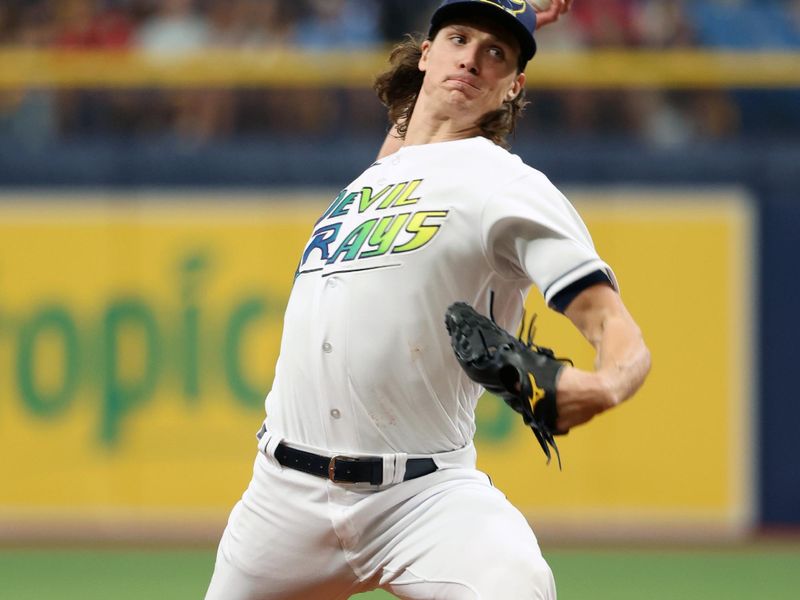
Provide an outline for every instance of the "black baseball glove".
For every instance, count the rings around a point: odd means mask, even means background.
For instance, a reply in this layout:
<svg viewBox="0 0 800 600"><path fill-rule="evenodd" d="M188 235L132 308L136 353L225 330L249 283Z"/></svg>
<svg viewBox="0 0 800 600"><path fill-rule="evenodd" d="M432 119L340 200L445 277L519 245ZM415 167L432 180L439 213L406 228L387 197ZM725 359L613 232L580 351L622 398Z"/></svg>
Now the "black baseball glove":
<svg viewBox="0 0 800 600"><path fill-rule="evenodd" d="M446 313L445 322L457 360L470 379L481 385L488 391L501 397L509 406L522 415L524 423L530 427L550 463L551 447L555 451L560 469L562 460L553 436L567 433L557 429L556 383L560 372L566 363L573 364L567 359L556 358L552 350L533 344L533 318L529 324L525 341L523 341L524 315L519 337L515 337L497 325L492 315L491 319L479 313L466 303L458 302L450 306Z"/></svg>

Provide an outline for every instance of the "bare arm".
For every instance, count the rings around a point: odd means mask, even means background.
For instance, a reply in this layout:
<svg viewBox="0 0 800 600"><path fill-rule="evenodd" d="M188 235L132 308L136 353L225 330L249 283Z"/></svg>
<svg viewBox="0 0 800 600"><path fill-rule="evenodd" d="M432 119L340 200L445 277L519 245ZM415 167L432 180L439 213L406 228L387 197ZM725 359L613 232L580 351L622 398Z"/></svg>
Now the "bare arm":
<svg viewBox="0 0 800 600"><path fill-rule="evenodd" d="M565 431L574 426L587 422L597 414L616 406L634 394L643 383L650 369L651 359L639 328L624 305L618 293L606 285L596 285L586 289L573 300L565 312L567 316L593 346L596 352L595 370L591 372L567 366L562 372L557 383L558 430Z"/></svg>
<svg viewBox="0 0 800 600"><path fill-rule="evenodd" d="M566 13L570 10L573 0L553 0L550 7L545 11L537 12L537 30L558 20L560 16ZM404 142L397 133L396 127L393 126L387 135L378 153L377 158L379 160L398 151L402 146Z"/></svg>
<svg viewBox="0 0 800 600"><path fill-rule="evenodd" d="M392 126L391 130L389 131L378 154L377 159L379 160L398 151L403 145L404 141L397 133L396 127Z"/></svg>

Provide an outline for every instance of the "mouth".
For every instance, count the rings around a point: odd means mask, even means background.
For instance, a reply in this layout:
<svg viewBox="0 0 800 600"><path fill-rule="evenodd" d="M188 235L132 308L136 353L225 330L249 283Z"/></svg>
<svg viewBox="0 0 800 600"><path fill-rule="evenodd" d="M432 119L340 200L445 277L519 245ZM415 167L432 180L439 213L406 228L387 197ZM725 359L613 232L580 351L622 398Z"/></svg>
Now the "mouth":
<svg viewBox="0 0 800 600"><path fill-rule="evenodd" d="M456 85L457 87L466 88L476 91L480 91L480 88L477 84L475 80L465 77L459 76L446 77L446 82L452 83Z"/></svg>

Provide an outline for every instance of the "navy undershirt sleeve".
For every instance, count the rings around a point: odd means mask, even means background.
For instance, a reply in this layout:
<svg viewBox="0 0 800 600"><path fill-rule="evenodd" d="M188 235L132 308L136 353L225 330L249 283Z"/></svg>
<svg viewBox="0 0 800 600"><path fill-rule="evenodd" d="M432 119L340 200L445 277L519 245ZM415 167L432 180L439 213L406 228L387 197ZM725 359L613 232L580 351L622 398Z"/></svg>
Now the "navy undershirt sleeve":
<svg viewBox="0 0 800 600"><path fill-rule="evenodd" d="M574 299L584 290L590 286L603 283L608 285L613 286L611 281L607 274L600 270L597 270L585 276L569 285L555 295L550 302L550 306L558 312L563 313Z"/></svg>

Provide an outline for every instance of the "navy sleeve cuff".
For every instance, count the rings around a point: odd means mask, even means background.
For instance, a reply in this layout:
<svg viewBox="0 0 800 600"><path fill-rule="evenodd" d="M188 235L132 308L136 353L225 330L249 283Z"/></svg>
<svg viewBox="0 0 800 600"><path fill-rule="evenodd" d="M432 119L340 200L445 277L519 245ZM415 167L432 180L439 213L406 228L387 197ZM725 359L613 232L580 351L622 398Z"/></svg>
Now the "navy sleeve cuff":
<svg viewBox="0 0 800 600"><path fill-rule="evenodd" d="M563 313L574 299L584 290L592 285L601 284L613 285L607 274L600 270L597 270L579 279L566 287L555 295L550 302L550 306L558 312Z"/></svg>

